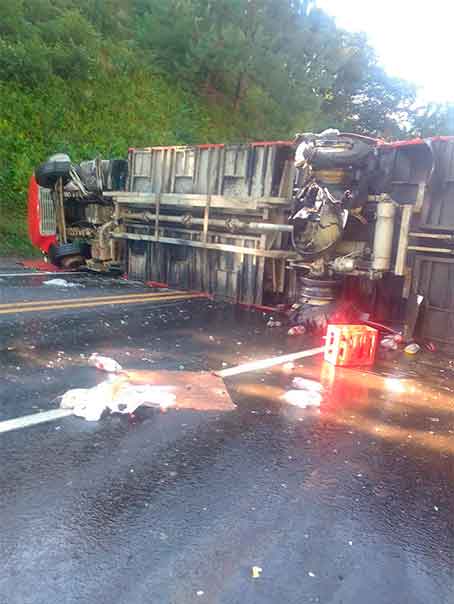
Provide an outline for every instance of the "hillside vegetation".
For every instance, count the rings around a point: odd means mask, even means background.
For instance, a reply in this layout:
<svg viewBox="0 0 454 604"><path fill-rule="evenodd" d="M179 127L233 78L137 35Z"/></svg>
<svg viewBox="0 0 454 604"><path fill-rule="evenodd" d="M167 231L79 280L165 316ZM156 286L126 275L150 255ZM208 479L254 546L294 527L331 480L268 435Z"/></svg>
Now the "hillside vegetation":
<svg viewBox="0 0 454 604"><path fill-rule="evenodd" d="M26 188L33 167L53 152L67 152L75 161L100 155L125 157L128 146L230 141L291 137L296 131L321 129L330 126L390 137L407 135L412 129L423 132L443 126L446 110L432 107L414 112L414 89L410 84L389 77L380 67L364 36L343 31L313 1L273 0L61 0L0 0L0 253L29 253L25 224Z"/></svg>
<svg viewBox="0 0 454 604"><path fill-rule="evenodd" d="M75 161L100 155L106 157L125 157L129 146L138 145L185 143L209 140L235 140L247 134L226 110L205 103L160 75L138 73L111 77L104 75L92 80L65 82L55 76L30 91L15 83L0 83L0 254L16 253L25 254L31 251L27 240L25 216L28 181L34 167L53 152L67 152Z"/></svg>

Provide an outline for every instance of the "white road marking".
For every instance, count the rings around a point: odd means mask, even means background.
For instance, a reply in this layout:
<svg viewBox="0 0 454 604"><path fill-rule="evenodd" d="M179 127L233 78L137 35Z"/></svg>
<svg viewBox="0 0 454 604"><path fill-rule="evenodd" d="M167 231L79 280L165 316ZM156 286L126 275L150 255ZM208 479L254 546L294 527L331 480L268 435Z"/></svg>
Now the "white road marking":
<svg viewBox="0 0 454 604"><path fill-rule="evenodd" d="M223 378L237 375L249 372L267 369L277 365L283 364L304 358L314 356L321 353L325 350L324 346L298 352L270 358L262 360L254 361L229 368L213 372L216 375Z"/></svg>
<svg viewBox="0 0 454 604"><path fill-rule="evenodd" d="M70 409L54 409L45 412L36 413L0 422L0 433L4 433L15 430L56 420L72 415L73 411Z"/></svg>
<svg viewBox="0 0 454 604"><path fill-rule="evenodd" d="M244 364L234 367L214 372L214 374L220 377L227 377L251 371L255 371L267 368L290 361L312 356L322 353L325 347L319 347L308 350ZM69 416L73 414L73 410L69 409L56 409L45 412L38 413L0 422L0 433L2 433L52 421Z"/></svg>

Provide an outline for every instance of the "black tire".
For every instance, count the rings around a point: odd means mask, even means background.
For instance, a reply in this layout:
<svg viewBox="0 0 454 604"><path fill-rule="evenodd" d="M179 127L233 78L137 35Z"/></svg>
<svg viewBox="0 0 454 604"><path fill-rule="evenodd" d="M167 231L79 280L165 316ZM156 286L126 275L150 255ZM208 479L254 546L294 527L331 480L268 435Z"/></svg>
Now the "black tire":
<svg viewBox="0 0 454 604"><path fill-rule="evenodd" d="M300 289L300 296L304 298L316 298L320 300L331 301L338 299L339 291L343 283L342 279L322 279L312 278L304 275L296 274Z"/></svg>
<svg viewBox="0 0 454 604"><path fill-rule="evenodd" d="M50 189L54 187L59 178L63 178L63 183L66 184L70 179L69 172L71 168L71 163L68 157L68 160L59 159L55 160L51 159L39 165L35 171L35 177L39 186Z"/></svg>
<svg viewBox="0 0 454 604"><path fill-rule="evenodd" d="M64 261L73 258L74 262L73 266L81 265L84 264L84 250L82 246L78 243L65 243L67 244L56 245L52 245L49 250L49 257L52 263L57 266L61 266Z"/></svg>
<svg viewBox="0 0 454 604"><path fill-rule="evenodd" d="M362 141L351 139L346 140L351 143L352 147L341 152L334 148L326 147L315 147L308 150L307 156L313 168L317 170L344 169L362 164L371 154L373 150L373 146Z"/></svg>
<svg viewBox="0 0 454 604"><path fill-rule="evenodd" d="M324 305L318 306L307 304L301 304L298 309L292 312L289 317L291 325L303 325L308 333L325 333L327 328L328 324L359 322L359 310L354 304L346 301L337 300Z"/></svg>

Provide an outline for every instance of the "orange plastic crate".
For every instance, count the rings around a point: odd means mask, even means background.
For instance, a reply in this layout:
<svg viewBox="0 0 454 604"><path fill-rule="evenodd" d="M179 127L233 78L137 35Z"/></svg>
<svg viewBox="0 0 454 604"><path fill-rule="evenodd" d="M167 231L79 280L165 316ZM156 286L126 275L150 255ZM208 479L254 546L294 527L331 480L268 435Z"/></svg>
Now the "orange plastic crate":
<svg viewBox="0 0 454 604"><path fill-rule="evenodd" d="M327 331L324 358L327 361L336 366L369 366L374 363L378 340L378 330L364 325L329 325Z"/></svg>

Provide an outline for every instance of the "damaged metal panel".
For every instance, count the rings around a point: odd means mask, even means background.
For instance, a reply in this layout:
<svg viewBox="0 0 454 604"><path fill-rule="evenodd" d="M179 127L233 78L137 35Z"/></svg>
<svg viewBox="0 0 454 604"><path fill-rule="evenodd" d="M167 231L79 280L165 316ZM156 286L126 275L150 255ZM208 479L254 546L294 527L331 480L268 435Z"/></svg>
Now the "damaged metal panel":
<svg viewBox="0 0 454 604"><path fill-rule="evenodd" d="M421 192L424 196L425 186L430 179L433 170L434 162L434 150L432 146L422 141L422 143L405 146L401 146L392 150L391 155L385 155L382 160L383 167L386 171L385 165L389 163L392 164L387 168L390 172L390 193L393 200L400 204L411 204L417 207L422 201Z"/></svg>
<svg viewBox="0 0 454 604"><path fill-rule="evenodd" d="M210 145L190 147L156 147L140 149L129 149L129 173L128 190L132 192L151 193L211 194L232 197L262 197L279 196L280 177L285 163L292 151L291 144L285 142L273 144L262 143L231 145Z"/></svg>
<svg viewBox="0 0 454 604"><path fill-rule="evenodd" d="M132 279L143 280L145 281L149 279L149 262L150 256L147 242L141 241L131 241L127 247L127 271L128 277Z"/></svg>
<svg viewBox="0 0 454 604"><path fill-rule="evenodd" d="M193 147L159 147L130 150L128 192L123 195L119 193L116 198L122 209L124 232L116 236L128 239L129 265L135 277L166 282L177 287L208 292L232 301L253 304L262 302L268 256L283 261L293 255L287 244L288 236L269 231L286 224L291 199L293 178L292 145L286 142L233 145L204 145ZM284 292L284 284L277 279L271 280L271 287ZM139 260L140 253L147 255L147 260Z"/></svg>
<svg viewBox="0 0 454 604"><path fill-rule="evenodd" d="M434 141L433 146L435 160L433 173L431 176L427 192L422 211L420 226L421 228L428 229L435 231L454 231L454 140Z"/></svg>
<svg viewBox="0 0 454 604"><path fill-rule="evenodd" d="M414 267L412 287L412 293L422 295L424 299L423 304L423 315L420 322L420 335L450 348L454 350L454 258L441 258L436 256L417 254L414 260Z"/></svg>
<svg viewBox="0 0 454 604"><path fill-rule="evenodd" d="M416 327L417 335L438 343L441 347L454 348L454 140L447 138L411 141L410 143L397 145L383 158L382 163L389 172L389 190L394 201L401 204L399 231L401 239L393 241L396 252L395 272L403 278L392 287L397 293L402 292L396 300L387 299L381 294L379 299L386 300L383 317L388 319L399 305L399 298L407 299L406 321L414 321L414 301L417 295L423 296L421 311Z"/></svg>
<svg viewBox="0 0 454 604"><path fill-rule="evenodd" d="M142 241L128 241L128 271L132 278L165 282L177 287L190 290L202 290L231 301L248 303L261 302L262 294L257 282L263 279L264 260L251 255L240 254L197 248ZM222 244L227 243L252 248L258 243L251 236L245 241L239 238L234 239L216 234L209 236L209 242ZM187 238L196 241L200 238L198 233L185 233L166 230L167 235Z"/></svg>

